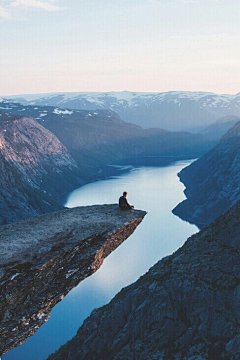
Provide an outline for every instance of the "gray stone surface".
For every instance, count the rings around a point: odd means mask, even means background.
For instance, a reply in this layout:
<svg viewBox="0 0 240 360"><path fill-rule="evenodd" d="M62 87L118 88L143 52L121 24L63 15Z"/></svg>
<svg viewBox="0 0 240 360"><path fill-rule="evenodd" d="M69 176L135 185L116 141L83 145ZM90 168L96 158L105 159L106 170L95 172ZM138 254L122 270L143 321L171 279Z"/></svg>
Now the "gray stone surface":
<svg viewBox="0 0 240 360"><path fill-rule="evenodd" d="M85 321L75 337L54 354L50 356L50 360L143 360L240 360L239 338L240 304L240 259L239 255L240 235L240 202L219 218L215 222L187 240L183 247L170 256L165 258L160 261L135 283L125 288L107 305L93 312Z"/></svg>
<svg viewBox="0 0 240 360"><path fill-rule="evenodd" d="M0 228L0 332L1 336L0 355L23 342L39 328L49 318L52 307L58 302L74 287L81 281L96 271L101 265L104 259L124 241L135 229L142 220L146 213L138 210L122 211L115 205L98 205L69 209L33 218L11 225Z"/></svg>

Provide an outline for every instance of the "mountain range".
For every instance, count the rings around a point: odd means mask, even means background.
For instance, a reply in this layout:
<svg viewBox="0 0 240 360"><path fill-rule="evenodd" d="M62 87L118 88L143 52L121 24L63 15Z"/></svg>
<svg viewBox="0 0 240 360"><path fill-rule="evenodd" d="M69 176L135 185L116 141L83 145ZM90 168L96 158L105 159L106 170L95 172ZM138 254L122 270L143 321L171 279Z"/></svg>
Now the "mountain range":
<svg viewBox="0 0 240 360"><path fill-rule="evenodd" d="M214 145L214 142L205 135L201 134L193 134L186 132L173 132L164 130L159 128L151 129L144 129L140 126L128 123L122 120L116 113L111 110L82 110L62 109L58 107L25 105L4 100L0 102L0 110L15 114L34 118L40 124L55 134L58 138L67 148L78 165L83 178L86 179L90 176L98 171L100 167L117 160L129 157L144 156L173 156L181 158L193 158L201 155Z"/></svg>
<svg viewBox="0 0 240 360"><path fill-rule="evenodd" d="M231 115L240 116L240 93L233 95L221 95L208 92L198 92L176 91L157 93L141 93L135 92L123 91L121 92L85 92L39 94L10 96L6 98L19 102L25 105L32 105L51 106L81 110L95 110L102 109L115 111L123 120L147 128L153 128L158 127L173 131L189 131L196 132L201 131L219 118Z"/></svg>

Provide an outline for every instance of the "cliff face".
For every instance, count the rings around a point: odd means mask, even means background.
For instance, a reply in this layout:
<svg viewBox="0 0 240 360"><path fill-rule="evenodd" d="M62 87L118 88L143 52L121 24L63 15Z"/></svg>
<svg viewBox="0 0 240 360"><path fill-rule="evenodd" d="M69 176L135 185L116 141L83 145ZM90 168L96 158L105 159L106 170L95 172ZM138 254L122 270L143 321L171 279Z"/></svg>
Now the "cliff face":
<svg viewBox="0 0 240 360"><path fill-rule="evenodd" d="M58 209L58 204L53 201L44 194L37 190L33 190L24 179L22 175L15 167L15 166L7 162L0 152L0 169L1 173L0 180L0 225L17 221L25 217L35 216L41 213L47 212Z"/></svg>
<svg viewBox="0 0 240 360"><path fill-rule="evenodd" d="M18 116L0 112L0 165L1 169L0 188L0 225L4 224L61 208L57 202L59 193L70 190L78 184L78 171L77 166L67 149L54 135L31 118Z"/></svg>
<svg viewBox="0 0 240 360"><path fill-rule="evenodd" d="M191 360L215 359L235 360L240 358L239 320L240 296L239 276L240 272L239 250L240 218L240 202L212 224L197 234L188 239L186 243L176 252L160 261L135 283L125 288L107 305L93 312L85 321L75 337L54 354L50 356L48 360L73 360L77 359L106 360L114 359L119 360L174 359Z"/></svg>
<svg viewBox="0 0 240 360"><path fill-rule="evenodd" d="M185 193L187 198L174 209L173 213L190 222L196 224L201 228L207 224L211 223L216 217L225 212L240 199L240 121L233 127L227 133L215 147L195 162L182 170L179 174L180 179L186 187Z"/></svg>
<svg viewBox="0 0 240 360"><path fill-rule="evenodd" d="M101 265L104 259L124 241L129 237L142 220L146 213L138 210L122 212L117 205L103 205L69 209L33 218L11 225L7 225L0 228L0 332L1 336L0 355L25 341L29 336L34 334L41 325L48 320L52 309L73 287L96 271Z"/></svg>

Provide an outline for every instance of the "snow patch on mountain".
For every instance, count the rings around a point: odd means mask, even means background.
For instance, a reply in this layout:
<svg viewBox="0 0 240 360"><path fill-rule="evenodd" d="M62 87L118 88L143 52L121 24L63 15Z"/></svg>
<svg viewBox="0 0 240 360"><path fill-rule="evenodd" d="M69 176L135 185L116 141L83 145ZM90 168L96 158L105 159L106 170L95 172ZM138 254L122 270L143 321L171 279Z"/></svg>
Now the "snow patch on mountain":
<svg viewBox="0 0 240 360"><path fill-rule="evenodd" d="M73 113L73 111L67 110L68 109L64 110L56 108L53 110L53 113L58 115L62 114L63 115L72 115Z"/></svg>

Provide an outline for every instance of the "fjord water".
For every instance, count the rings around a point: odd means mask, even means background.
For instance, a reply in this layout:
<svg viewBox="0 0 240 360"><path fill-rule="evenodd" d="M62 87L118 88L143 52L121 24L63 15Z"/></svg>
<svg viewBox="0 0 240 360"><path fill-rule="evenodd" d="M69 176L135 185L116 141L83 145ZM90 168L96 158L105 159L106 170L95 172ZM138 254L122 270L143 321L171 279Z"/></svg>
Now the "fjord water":
<svg viewBox="0 0 240 360"><path fill-rule="evenodd" d="M104 180L93 182L74 191L69 195L65 206L70 207L98 204L115 203L124 190L129 192L129 202L139 209L149 212L134 233L116 250L105 260L101 268L94 274L82 282L74 289L53 309L50 320L41 327L27 342L3 356L3 360L41 360L46 359L48 355L56 350L74 336L84 320L90 314L93 309L108 303L121 288L130 284L136 280L161 258L174 252L185 242L187 238L198 231L197 227L181 220L172 214L171 210L184 199L183 186L176 175L182 168L188 165L191 161L180 161L163 166L128 166L128 172Z"/></svg>

